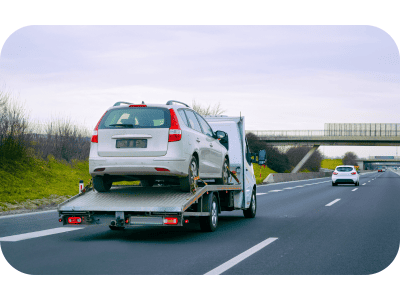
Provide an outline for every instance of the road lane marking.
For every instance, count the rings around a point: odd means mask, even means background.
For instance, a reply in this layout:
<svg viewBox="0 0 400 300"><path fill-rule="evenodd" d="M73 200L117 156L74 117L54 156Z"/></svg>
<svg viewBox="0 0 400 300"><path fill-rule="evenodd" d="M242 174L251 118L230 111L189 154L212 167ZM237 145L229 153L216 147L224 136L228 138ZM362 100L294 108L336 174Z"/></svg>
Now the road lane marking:
<svg viewBox="0 0 400 300"><path fill-rule="evenodd" d="M286 187L288 188L283 188L286 189L293 189L297 187Z"/></svg>
<svg viewBox="0 0 400 300"><path fill-rule="evenodd" d="M272 191L268 191L271 192L279 192L283 190L270 190Z"/></svg>
<svg viewBox="0 0 400 300"><path fill-rule="evenodd" d="M355 191L359 188L356 188L351 191Z"/></svg>
<svg viewBox="0 0 400 300"><path fill-rule="evenodd" d="M368 182L370 182L369 180Z"/></svg>
<svg viewBox="0 0 400 300"><path fill-rule="evenodd" d="M48 211L34 212L18 214L14 214L2 216L0 216L0 219L7 218L17 217L33 215L38 214L49 213L53 212L57 212L57 210L46 210Z"/></svg>
<svg viewBox="0 0 400 300"><path fill-rule="evenodd" d="M361 185L366 185L366 183L365 183Z"/></svg>
<svg viewBox="0 0 400 300"><path fill-rule="evenodd" d="M256 193L256 196L267 194L268 193Z"/></svg>
<svg viewBox="0 0 400 300"><path fill-rule="evenodd" d="M337 199L331 202L324 206L331 206L337 202L341 200L342 199Z"/></svg>
<svg viewBox="0 0 400 300"><path fill-rule="evenodd" d="M34 238L50 235L66 232L86 228L84 227L58 227L60 228L56 228L45 230L27 233L16 235L4 237L0 238L0 242L12 242L24 240Z"/></svg>
<svg viewBox="0 0 400 300"><path fill-rule="evenodd" d="M242 253L233 258L203 275L219 275L226 271L250 256L255 253L262 249L273 242L279 238L269 238Z"/></svg>

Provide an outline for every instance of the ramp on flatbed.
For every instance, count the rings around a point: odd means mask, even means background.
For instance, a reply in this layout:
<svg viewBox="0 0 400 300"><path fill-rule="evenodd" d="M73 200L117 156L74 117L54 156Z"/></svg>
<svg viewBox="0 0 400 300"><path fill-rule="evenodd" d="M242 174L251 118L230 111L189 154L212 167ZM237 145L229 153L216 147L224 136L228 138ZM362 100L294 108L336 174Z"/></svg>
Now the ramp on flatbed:
<svg viewBox="0 0 400 300"><path fill-rule="evenodd" d="M119 187L113 187L110 191L101 193L91 190L84 194L73 197L59 205L58 211L62 212L69 211L136 211L141 212L145 211L164 212L182 212L189 202L199 193L200 188L196 194L182 192L178 187L151 187L123 186Z"/></svg>

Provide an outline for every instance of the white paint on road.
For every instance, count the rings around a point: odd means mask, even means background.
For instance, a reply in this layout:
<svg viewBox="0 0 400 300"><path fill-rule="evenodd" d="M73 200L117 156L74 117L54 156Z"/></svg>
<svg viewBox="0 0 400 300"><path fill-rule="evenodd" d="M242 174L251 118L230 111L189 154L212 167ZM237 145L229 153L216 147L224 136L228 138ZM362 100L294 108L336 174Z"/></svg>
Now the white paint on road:
<svg viewBox="0 0 400 300"><path fill-rule="evenodd" d="M337 202L341 200L342 199L337 199L331 202L324 206L331 206Z"/></svg>
<svg viewBox="0 0 400 300"><path fill-rule="evenodd" d="M270 190L272 191L268 191L271 192L279 192L284 190Z"/></svg>
<svg viewBox="0 0 400 300"><path fill-rule="evenodd" d="M221 265L212 270L205 274L203 275L219 275L226 271L250 256L255 253L262 249L273 242L279 238L269 238L242 253L233 258Z"/></svg>
<svg viewBox="0 0 400 300"><path fill-rule="evenodd" d="M366 183L365 183L361 185L366 185Z"/></svg>
<svg viewBox="0 0 400 300"><path fill-rule="evenodd" d="M356 188L351 191L355 191L359 188Z"/></svg>
<svg viewBox="0 0 400 300"><path fill-rule="evenodd" d="M18 214L14 214L2 216L0 216L0 219L11 218L16 217L27 216L39 214L48 213L57 212L57 210L46 210L48 211L34 212Z"/></svg>
<svg viewBox="0 0 400 300"><path fill-rule="evenodd" d="M256 193L257 196L266 194L268 193Z"/></svg>
<svg viewBox="0 0 400 300"><path fill-rule="evenodd" d="M12 242L24 240L34 238L51 235L61 233L67 232L71 231L86 228L84 227L58 227L60 228L56 228L45 230L22 234L10 236L0 238L0 242Z"/></svg>

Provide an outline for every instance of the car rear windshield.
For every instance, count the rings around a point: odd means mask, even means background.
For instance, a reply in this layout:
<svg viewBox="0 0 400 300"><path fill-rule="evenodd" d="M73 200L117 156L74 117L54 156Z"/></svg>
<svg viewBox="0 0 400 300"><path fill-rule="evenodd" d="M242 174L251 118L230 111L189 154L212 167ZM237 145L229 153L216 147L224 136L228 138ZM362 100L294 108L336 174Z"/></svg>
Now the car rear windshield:
<svg viewBox="0 0 400 300"><path fill-rule="evenodd" d="M170 114L168 110L164 108L142 107L133 107L131 108L127 108L115 109L108 111L104 117L99 125L99 129L128 128L170 128Z"/></svg>
<svg viewBox="0 0 400 300"><path fill-rule="evenodd" d="M336 170L340 172L349 172L353 171L353 168L351 167L338 167Z"/></svg>

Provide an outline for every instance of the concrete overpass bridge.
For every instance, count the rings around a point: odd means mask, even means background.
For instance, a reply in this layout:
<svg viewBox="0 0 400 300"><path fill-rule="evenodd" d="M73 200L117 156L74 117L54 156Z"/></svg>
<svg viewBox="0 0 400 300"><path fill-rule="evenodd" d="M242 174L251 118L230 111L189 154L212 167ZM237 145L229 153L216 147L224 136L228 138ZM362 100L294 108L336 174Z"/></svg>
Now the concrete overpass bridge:
<svg viewBox="0 0 400 300"><path fill-rule="evenodd" d="M381 166L392 167L400 167L400 156L369 156L371 157L357 160L357 162L360 167L360 169L370 170L374 170Z"/></svg>
<svg viewBox="0 0 400 300"><path fill-rule="evenodd" d="M263 141L273 146L312 146L312 148L293 170L292 173L297 173L309 158L321 145L332 146L400 146L400 124L364 123L327 123L324 130L249 130L245 133L252 133L257 136L259 140Z"/></svg>

